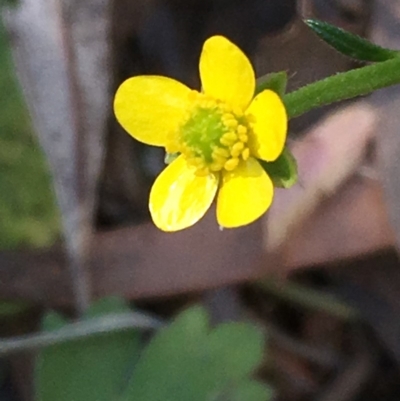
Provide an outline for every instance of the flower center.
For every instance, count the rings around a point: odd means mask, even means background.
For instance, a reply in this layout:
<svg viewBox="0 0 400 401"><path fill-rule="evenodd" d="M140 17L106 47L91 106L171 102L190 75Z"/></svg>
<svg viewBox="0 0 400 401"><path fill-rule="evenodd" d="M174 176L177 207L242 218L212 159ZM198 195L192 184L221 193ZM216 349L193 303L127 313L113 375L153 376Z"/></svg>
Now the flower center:
<svg viewBox="0 0 400 401"><path fill-rule="evenodd" d="M206 175L212 172L217 172L223 170L232 171L238 166L241 160L247 160L250 152L247 146L249 130L251 130L248 117L244 116L241 110L236 110L224 103L194 91L190 94L193 101L193 106L181 125L171 147L175 152L179 152L186 157L188 164L197 168L196 174L201 175Z"/></svg>

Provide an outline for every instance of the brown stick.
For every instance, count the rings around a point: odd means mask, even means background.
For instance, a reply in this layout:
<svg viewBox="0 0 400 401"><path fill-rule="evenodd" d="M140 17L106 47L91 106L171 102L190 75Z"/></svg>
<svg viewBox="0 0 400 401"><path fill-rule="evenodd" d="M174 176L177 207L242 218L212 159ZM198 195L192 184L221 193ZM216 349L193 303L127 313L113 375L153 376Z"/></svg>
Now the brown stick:
<svg viewBox="0 0 400 401"><path fill-rule="evenodd" d="M307 266L354 257L393 246L394 240L387 218L380 186L376 182L366 179L355 178L338 193L324 203L297 232L287 240L279 254L263 251L261 230L263 221L240 229L220 231L216 224L213 210L197 226L180 233L162 233L150 223L139 226L95 234L90 264L95 296L118 294L130 299L155 297L199 290L257 279L267 274L287 272ZM11 252L0 252L0 293L2 298L22 298L50 306L71 304L72 298L65 266L65 256L59 247L43 251Z"/></svg>

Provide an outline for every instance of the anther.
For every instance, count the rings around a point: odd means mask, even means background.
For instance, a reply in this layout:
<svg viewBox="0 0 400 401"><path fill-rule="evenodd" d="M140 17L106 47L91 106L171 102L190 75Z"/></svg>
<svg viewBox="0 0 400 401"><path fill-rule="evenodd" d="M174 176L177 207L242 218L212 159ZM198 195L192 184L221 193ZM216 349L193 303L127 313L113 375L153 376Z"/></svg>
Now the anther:
<svg viewBox="0 0 400 401"><path fill-rule="evenodd" d="M241 142L246 143L248 140L248 135L246 134L243 134L239 135L239 138Z"/></svg>
<svg viewBox="0 0 400 401"><path fill-rule="evenodd" d="M198 169L196 170L195 175L202 177L206 176L210 174L209 168L205 167L204 168Z"/></svg>
<svg viewBox="0 0 400 401"><path fill-rule="evenodd" d="M229 151L227 149L219 147L215 147L212 152L212 157L219 156L226 158L228 158L230 155Z"/></svg>
<svg viewBox="0 0 400 401"><path fill-rule="evenodd" d="M236 142L232 147L230 153L232 157L239 157L241 153L244 148L244 146L243 142Z"/></svg>
<svg viewBox="0 0 400 401"><path fill-rule="evenodd" d="M234 170L238 165L239 163L239 159L237 158L232 158L225 162L224 167L225 170L230 171Z"/></svg>
<svg viewBox="0 0 400 401"><path fill-rule="evenodd" d="M238 135L242 135L247 134L247 128L245 126L241 125L240 125L237 127L237 131Z"/></svg>
<svg viewBox="0 0 400 401"><path fill-rule="evenodd" d="M205 167L205 163L202 157L194 157L196 158L192 159L192 164L195 166L200 169L204 167Z"/></svg>
<svg viewBox="0 0 400 401"><path fill-rule="evenodd" d="M194 153L186 144L182 144L181 148L179 150L187 159L191 159L194 158Z"/></svg>
<svg viewBox="0 0 400 401"><path fill-rule="evenodd" d="M220 163L220 162L215 161L208 166L211 171L215 172L219 171L224 167L224 163Z"/></svg>
<svg viewBox="0 0 400 401"><path fill-rule="evenodd" d="M234 132L227 132L229 133L225 133L220 139L220 143L225 146L230 146L234 144L237 141L238 137Z"/></svg>
<svg viewBox="0 0 400 401"><path fill-rule="evenodd" d="M231 111L230 107L227 104L223 103L219 103L218 105L220 110L224 113L227 113Z"/></svg>
<svg viewBox="0 0 400 401"><path fill-rule="evenodd" d="M227 160L229 156L228 154L228 157L226 157L218 155L214 155L212 156L213 162L220 164L222 167L224 164Z"/></svg>
<svg viewBox="0 0 400 401"><path fill-rule="evenodd" d="M224 118L223 123L227 128L233 129L233 130L237 128L238 124L237 120L233 119L225 120Z"/></svg>
<svg viewBox="0 0 400 401"><path fill-rule="evenodd" d="M242 152L241 154L244 161L248 160L249 156L250 156L250 152L249 148L245 148Z"/></svg>
<svg viewBox="0 0 400 401"><path fill-rule="evenodd" d="M167 150L171 153L181 153L198 176L206 176L222 170L231 171L235 169L241 161L249 158L250 152L246 144L252 128L247 117L239 107L231 107L224 102L196 91L191 91L187 98L192 102L191 109L186 117L182 119L182 124L179 131L171 133L168 138Z"/></svg>
<svg viewBox="0 0 400 401"><path fill-rule="evenodd" d="M203 105L202 106L206 109L211 110L216 108L217 106L214 101L210 100L208 101Z"/></svg>
<svg viewBox="0 0 400 401"><path fill-rule="evenodd" d="M234 115L231 113L225 113L222 115L222 119L225 123L225 120L236 120Z"/></svg>

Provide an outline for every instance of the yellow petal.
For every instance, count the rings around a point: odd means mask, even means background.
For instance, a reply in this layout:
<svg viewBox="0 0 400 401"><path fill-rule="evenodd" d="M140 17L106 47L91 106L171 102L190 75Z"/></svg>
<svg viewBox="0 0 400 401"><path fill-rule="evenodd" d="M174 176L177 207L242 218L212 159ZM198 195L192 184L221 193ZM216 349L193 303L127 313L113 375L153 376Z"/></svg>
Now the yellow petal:
<svg viewBox="0 0 400 401"><path fill-rule="evenodd" d="M162 146L166 144L166 137L167 133L176 130L188 106L188 96L190 89L179 82L169 78L160 76L137 76L124 81L118 89L114 101L114 108L117 119L124 129L131 135L138 140L147 144L157 146Z"/></svg>
<svg viewBox="0 0 400 401"><path fill-rule="evenodd" d="M219 224L224 227L231 228L248 224L254 221L264 214L271 204L273 196L273 185L271 180L255 158L250 158L245 162L243 162L238 168L231 172L226 172L223 174L221 187L218 194L217 203L217 219Z"/></svg>
<svg viewBox="0 0 400 401"><path fill-rule="evenodd" d="M150 211L154 222L156 226L165 231L177 231L191 226L202 218L211 205L218 187L218 179L216 175L212 174L205 176L196 176L194 173L196 169L188 167L184 156L179 156L158 176L151 190L150 197Z"/></svg>
<svg viewBox="0 0 400 401"><path fill-rule="evenodd" d="M251 63L240 49L223 36L213 36L207 40L204 44L200 59L200 75L203 89L206 94L216 98L225 102L232 106L239 107L243 112L249 104L254 94L255 86L255 75Z"/></svg>
<svg viewBox="0 0 400 401"><path fill-rule="evenodd" d="M287 131L287 114L283 103L279 96L274 92L270 90L265 90L254 98L245 114L251 115L254 120L253 133L249 136L249 140L248 144L252 155L260 159L267 161L273 161L279 156L283 149L285 143Z"/></svg>

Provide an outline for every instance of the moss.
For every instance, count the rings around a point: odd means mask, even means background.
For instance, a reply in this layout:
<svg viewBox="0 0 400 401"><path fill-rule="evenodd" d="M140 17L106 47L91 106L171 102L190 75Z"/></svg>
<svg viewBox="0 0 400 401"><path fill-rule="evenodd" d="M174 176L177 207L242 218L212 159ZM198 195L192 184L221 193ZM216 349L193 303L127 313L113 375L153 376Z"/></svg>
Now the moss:
<svg viewBox="0 0 400 401"><path fill-rule="evenodd" d="M59 218L51 185L51 177L43 154L34 135L27 110L16 79L6 36L3 27L0 25L0 91L1 95L0 106L0 248L14 248L28 246L34 247L47 246L53 243L59 234Z"/></svg>

